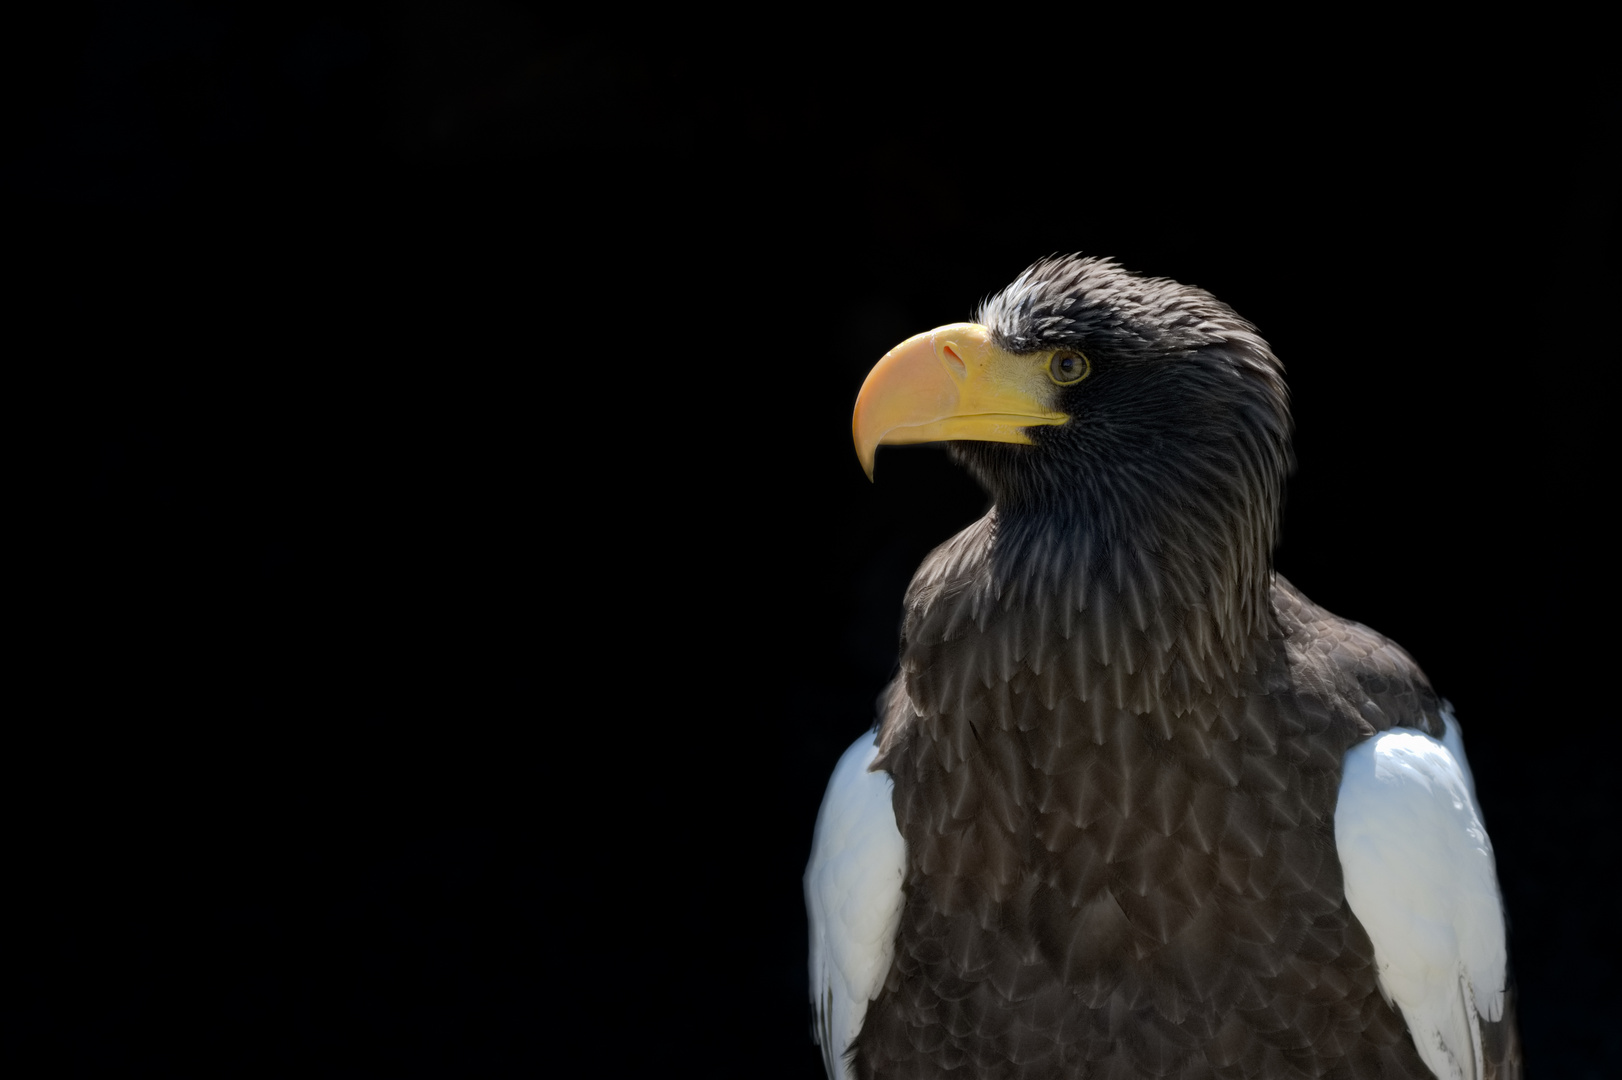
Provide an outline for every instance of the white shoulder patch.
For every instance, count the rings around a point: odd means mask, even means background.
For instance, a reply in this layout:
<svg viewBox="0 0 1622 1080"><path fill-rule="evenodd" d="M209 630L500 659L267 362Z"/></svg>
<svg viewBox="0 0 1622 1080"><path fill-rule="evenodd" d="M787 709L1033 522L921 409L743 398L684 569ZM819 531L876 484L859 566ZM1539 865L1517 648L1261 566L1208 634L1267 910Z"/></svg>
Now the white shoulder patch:
<svg viewBox="0 0 1622 1080"><path fill-rule="evenodd" d="M845 1056L864 1019L869 1002L878 994L890 969L901 911L905 845L895 820L891 796L893 782L888 773L867 771L877 753L875 732L862 735L842 756L835 768L817 818L811 855L804 880L810 928L810 989L815 1015L814 1038L820 1044L830 1080L848 1080L849 1070Z"/></svg>
<svg viewBox="0 0 1622 1080"><path fill-rule="evenodd" d="M1353 747L1346 756L1335 816L1335 835L1349 906L1365 928L1374 947L1382 992L1402 1011L1421 1058L1441 1080L1479 1080L1483 1075L1480 1022L1503 1016L1507 964L1504 920L1491 845L1483 826L1456 721L1444 710L1447 731L1441 742L1415 730L1399 728L1383 732Z"/></svg>

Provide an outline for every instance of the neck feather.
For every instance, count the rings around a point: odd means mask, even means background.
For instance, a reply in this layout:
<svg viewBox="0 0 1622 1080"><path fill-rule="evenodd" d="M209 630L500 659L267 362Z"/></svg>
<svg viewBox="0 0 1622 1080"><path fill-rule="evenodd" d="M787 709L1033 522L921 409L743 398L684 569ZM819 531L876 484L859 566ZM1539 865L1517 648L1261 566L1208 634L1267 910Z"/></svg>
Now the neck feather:
<svg viewBox="0 0 1622 1080"><path fill-rule="evenodd" d="M1002 498L991 512L928 557L909 589L903 648L909 695L923 712L949 710L969 678L987 687L1012 681L1036 693L1050 707L1060 698L1101 699L1138 713L1167 708L1179 714L1201 696L1235 690L1237 680L1253 667L1255 642L1271 632L1271 555L1281 479L1204 467L1193 457L1182 470L1162 469L1154 484L1082 478L1063 500Z"/></svg>

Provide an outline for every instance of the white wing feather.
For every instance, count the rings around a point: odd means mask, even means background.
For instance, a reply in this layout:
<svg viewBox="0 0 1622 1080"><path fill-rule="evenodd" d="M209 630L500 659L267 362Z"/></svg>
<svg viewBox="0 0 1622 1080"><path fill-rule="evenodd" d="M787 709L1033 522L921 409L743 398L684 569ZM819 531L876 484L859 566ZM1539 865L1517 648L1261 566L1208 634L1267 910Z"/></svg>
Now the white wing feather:
<svg viewBox="0 0 1622 1080"><path fill-rule="evenodd" d="M1413 729L1391 729L1355 746L1346 756L1335 816L1335 835L1349 906L1366 929L1374 947L1382 992L1401 1010L1421 1058L1441 1080L1480 1080L1483 1074L1480 1022L1503 1016L1507 964L1504 921L1490 841L1483 826L1456 721L1444 711L1447 730L1442 742Z"/></svg>
<svg viewBox="0 0 1622 1080"><path fill-rule="evenodd" d="M816 822L812 852L804 880L810 927L810 990L816 1018L814 1036L821 1047L830 1080L848 1080L846 1054L863 1021L868 1004L879 993L891 965L902 906L902 881L906 848L895 822L891 796L893 783L888 773L867 771L877 752L874 732L861 736L842 756L834 770Z"/></svg>

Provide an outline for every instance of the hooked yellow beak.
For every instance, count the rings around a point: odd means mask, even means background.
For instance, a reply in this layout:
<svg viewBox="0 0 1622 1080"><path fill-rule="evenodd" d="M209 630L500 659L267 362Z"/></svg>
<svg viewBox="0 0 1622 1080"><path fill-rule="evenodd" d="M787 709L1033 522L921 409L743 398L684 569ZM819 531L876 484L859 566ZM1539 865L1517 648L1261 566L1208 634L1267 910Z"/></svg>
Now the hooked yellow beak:
<svg viewBox="0 0 1622 1080"><path fill-rule="evenodd" d="M1013 354L994 345L987 327L973 323L955 323L913 336L887 353L869 373L859 393L853 416L853 434L858 457L870 481L874 475L874 461L878 445L960 440L1031 444L1025 428L1066 423L1070 416L1051 407L1057 390L1046 374L1047 356Z"/></svg>

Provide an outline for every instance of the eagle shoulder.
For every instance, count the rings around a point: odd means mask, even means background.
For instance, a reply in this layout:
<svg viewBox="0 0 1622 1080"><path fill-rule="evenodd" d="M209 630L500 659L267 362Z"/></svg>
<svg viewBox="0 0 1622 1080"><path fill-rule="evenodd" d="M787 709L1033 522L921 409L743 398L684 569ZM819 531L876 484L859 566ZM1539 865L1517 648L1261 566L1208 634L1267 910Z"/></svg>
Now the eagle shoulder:
<svg viewBox="0 0 1622 1080"><path fill-rule="evenodd" d="M1505 1020L1508 1001L1505 925L1490 841L1483 826L1456 721L1444 710L1446 731L1442 740L1413 729L1393 728L1357 744L1346 754L1335 815L1335 836L1347 902L1373 943L1381 991L1402 1013L1421 1058L1441 1080L1476 1080L1495 1075L1501 1065L1491 1030Z"/></svg>
<svg viewBox="0 0 1622 1080"><path fill-rule="evenodd" d="M1491 845L1484 827L1457 721L1410 656L1396 643L1369 628L1325 612L1279 576L1274 584L1274 604L1285 639L1285 652L1295 692L1320 696L1350 727L1334 815L1335 838L1347 903L1373 945L1381 992L1402 1014L1421 1059L1441 1080L1472 1080L1517 1074L1520 1053L1512 1040L1504 919Z"/></svg>
<svg viewBox="0 0 1622 1080"><path fill-rule="evenodd" d="M902 908L905 844L897 826L891 800L892 781L888 773L870 769L879 750L872 730L858 738L836 764L817 818L811 854L804 880L810 935L810 989L814 1015L813 1036L821 1048L829 1080L848 1080L850 1046L861 1028L870 1001L880 993L891 965Z"/></svg>

